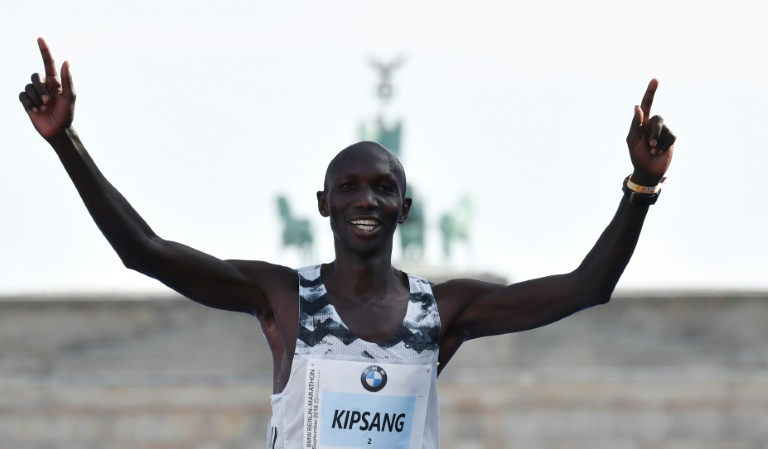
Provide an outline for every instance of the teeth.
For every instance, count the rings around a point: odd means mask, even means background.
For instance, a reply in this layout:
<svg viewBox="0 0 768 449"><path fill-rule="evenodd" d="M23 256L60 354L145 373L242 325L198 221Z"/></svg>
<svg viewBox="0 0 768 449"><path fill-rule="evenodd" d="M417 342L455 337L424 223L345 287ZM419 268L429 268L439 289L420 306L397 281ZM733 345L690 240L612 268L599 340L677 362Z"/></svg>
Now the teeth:
<svg viewBox="0 0 768 449"><path fill-rule="evenodd" d="M354 220L349 222L358 228L367 231L372 231L378 226L378 222L376 220L366 219L362 219L358 220Z"/></svg>

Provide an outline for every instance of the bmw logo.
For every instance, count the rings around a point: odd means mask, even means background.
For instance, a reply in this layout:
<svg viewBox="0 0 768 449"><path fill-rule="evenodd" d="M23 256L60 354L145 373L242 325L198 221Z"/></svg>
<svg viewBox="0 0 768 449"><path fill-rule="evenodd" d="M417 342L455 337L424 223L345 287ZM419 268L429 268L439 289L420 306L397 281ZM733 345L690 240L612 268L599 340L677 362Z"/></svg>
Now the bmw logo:
<svg viewBox="0 0 768 449"><path fill-rule="evenodd" d="M387 382L387 375L384 369L376 365L371 365L364 369L361 375L361 382L363 387L368 391L373 392L377 392L383 389Z"/></svg>

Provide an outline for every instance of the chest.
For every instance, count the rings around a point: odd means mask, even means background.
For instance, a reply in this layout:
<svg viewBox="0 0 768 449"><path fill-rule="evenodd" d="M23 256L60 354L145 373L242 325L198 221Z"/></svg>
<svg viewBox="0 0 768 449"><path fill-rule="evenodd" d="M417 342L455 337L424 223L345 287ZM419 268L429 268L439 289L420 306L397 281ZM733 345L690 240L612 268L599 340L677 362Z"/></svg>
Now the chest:
<svg viewBox="0 0 768 449"><path fill-rule="evenodd" d="M368 342L383 343L393 339L404 323L409 308L409 294L367 303L362 303L330 298L331 303L340 322L354 335Z"/></svg>
<svg viewBox="0 0 768 449"><path fill-rule="evenodd" d="M317 356L326 357L334 355L345 357L382 360L422 359L437 350L440 334L440 321L435 301L428 283L417 278L410 278L410 288L393 295L388 295L377 301L361 301L357 298L334 297L334 289L328 291L319 274L319 270L300 270L300 319L295 354L303 356Z"/></svg>

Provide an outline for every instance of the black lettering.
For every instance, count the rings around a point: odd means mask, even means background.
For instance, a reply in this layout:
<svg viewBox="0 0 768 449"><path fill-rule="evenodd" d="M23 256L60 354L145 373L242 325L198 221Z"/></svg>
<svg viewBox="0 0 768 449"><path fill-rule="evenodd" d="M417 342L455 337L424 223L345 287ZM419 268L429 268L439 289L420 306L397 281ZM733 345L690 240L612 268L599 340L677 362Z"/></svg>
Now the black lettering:
<svg viewBox="0 0 768 449"><path fill-rule="evenodd" d="M393 432L395 417L393 413L392 418L390 422L390 415L386 413L384 415L384 420L382 426L382 431L387 430L387 426L389 432Z"/></svg>
<svg viewBox="0 0 768 449"><path fill-rule="evenodd" d="M406 416L403 412L397 416L396 421L396 431L401 433L404 427L404 420Z"/></svg>
<svg viewBox="0 0 768 449"><path fill-rule="evenodd" d="M349 423L349 427L351 429L354 425L355 424L360 421L361 414L357 411L352 411L351 416L351 418Z"/></svg>
<svg viewBox="0 0 768 449"><path fill-rule="evenodd" d="M375 413L373 416L372 422L370 423L369 430L374 430L374 427L377 431L381 431L380 420L380 413Z"/></svg>
<svg viewBox="0 0 768 449"><path fill-rule="evenodd" d="M370 416L370 412L364 412L362 415L362 421L364 424L359 427L359 430L366 431L364 430L368 430L369 426L368 422L367 417Z"/></svg>
<svg viewBox="0 0 768 449"><path fill-rule="evenodd" d="M335 410L333 419L332 424L332 428L337 428L337 424L338 424L338 428L343 428L341 421L341 418L345 411L341 410Z"/></svg>
<svg viewBox="0 0 768 449"><path fill-rule="evenodd" d="M334 411L331 427L334 428L350 430L355 429L356 424L360 424L356 428L362 431L395 432L402 432L405 428L407 417L407 413L393 414L367 411L363 412L338 409Z"/></svg>
<svg viewBox="0 0 768 449"><path fill-rule="evenodd" d="M315 377L315 370L310 368L309 372L309 376L307 400L307 416L309 419L307 422L306 431L307 445L309 446L311 442L312 426L311 420L312 416L312 404L314 399Z"/></svg>

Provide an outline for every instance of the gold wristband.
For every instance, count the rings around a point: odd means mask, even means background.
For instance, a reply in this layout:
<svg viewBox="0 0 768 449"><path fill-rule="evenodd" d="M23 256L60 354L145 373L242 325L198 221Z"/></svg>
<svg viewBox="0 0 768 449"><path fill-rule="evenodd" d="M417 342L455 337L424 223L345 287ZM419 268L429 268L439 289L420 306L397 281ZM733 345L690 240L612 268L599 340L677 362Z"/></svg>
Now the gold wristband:
<svg viewBox="0 0 768 449"><path fill-rule="evenodd" d="M666 178L662 178L659 184L651 187L638 185L632 181L631 174L626 181L626 185L628 189L632 191L637 193L651 195L656 194L660 192L661 188L660 184L663 183Z"/></svg>

